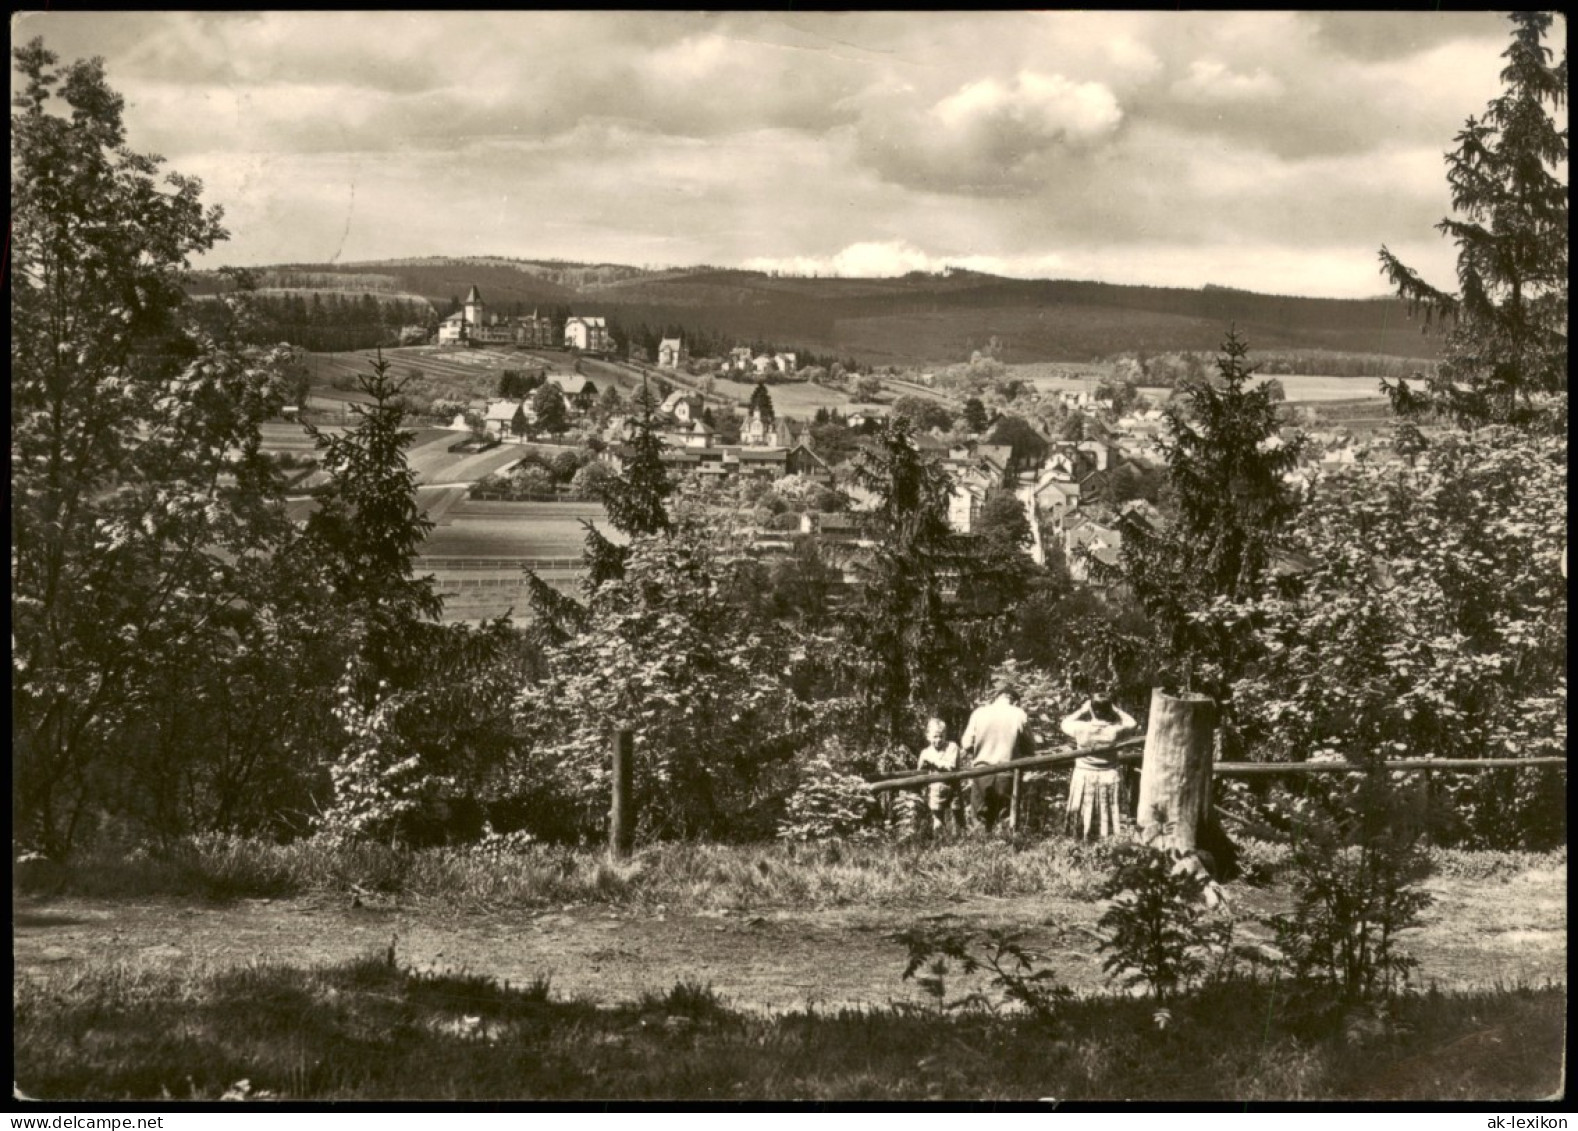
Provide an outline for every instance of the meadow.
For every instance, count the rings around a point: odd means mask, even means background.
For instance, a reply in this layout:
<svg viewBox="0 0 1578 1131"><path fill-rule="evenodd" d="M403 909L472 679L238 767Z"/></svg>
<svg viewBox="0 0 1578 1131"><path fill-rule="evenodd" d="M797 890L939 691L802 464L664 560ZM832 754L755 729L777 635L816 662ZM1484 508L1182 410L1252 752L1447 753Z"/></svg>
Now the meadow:
<svg viewBox="0 0 1578 1131"><path fill-rule="evenodd" d="M1258 374L1250 379L1250 386L1274 379L1282 384L1288 402L1311 404L1348 401L1384 403L1378 380L1373 377L1351 377L1314 374L1290 374L1268 375ZM1113 375L1113 366L1107 363L1040 363L1009 365L1009 376L1027 382L1043 393L1071 391L1094 392L1102 380ZM1139 393L1159 403L1166 402L1173 390L1164 386L1143 385L1138 388Z"/></svg>
<svg viewBox="0 0 1578 1131"><path fill-rule="evenodd" d="M599 851L531 845L510 853L303 842L282 846L209 837L158 850L104 851L63 867L35 861L15 869L15 1082L36 1098L440 1099L623 1098L1127 1100L1536 1099L1560 1089L1564 1024L1566 854L1433 852L1426 886L1437 901L1405 946L1422 961L1415 988L1380 1012L1315 1012L1263 967L1228 970L1159 1015L1156 1001L1121 991L1101 973L1100 886L1111 862L1107 849L1060 840L976 840L958 844L656 845L614 862ZM1071 994L1046 1016L1014 1006L986 974L948 970L931 989L904 978L906 930L919 926L1010 930ZM1247 876L1226 887L1239 941L1264 937L1256 918L1286 906L1285 849L1246 844Z"/></svg>

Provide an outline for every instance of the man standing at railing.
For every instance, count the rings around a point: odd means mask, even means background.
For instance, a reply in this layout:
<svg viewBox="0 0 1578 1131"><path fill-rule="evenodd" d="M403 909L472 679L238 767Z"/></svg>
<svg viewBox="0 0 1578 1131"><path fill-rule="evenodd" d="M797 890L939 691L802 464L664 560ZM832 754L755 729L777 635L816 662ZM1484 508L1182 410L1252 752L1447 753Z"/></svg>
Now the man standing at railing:
<svg viewBox="0 0 1578 1131"><path fill-rule="evenodd" d="M992 701L973 712L961 741L962 751L971 766L1004 765L1013 760L1033 756L1034 742L1026 712L1018 706L1018 692L1011 686L1004 684L997 687ZM990 832L1004 811L1010 807L1012 796L1012 773L1005 772L971 779L967 824L972 828L984 826Z"/></svg>
<svg viewBox="0 0 1578 1131"><path fill-rule="evenodd" d="M1099 839L1115 835L1118 831L1123 805L1121 772L1115 751L1078 758L1071 778L1066 817L1066 833L1086 839ZM1113 703L1111 690L1103 690L1092 696L1074 713L1063 720L1061 729L1074 740L1080 749L1108 746L1138 733L1137 722Z"/></svg>

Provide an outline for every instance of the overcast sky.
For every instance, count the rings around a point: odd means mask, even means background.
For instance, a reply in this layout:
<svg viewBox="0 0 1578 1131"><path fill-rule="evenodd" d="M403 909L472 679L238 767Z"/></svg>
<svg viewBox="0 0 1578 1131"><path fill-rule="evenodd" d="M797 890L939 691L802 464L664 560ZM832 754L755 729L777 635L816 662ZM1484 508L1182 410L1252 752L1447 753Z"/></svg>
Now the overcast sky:
<svg viewBox="0 0 1578 1131"><path fill-rule="evenodd" d="M206 200L223 205L232 236L205 265L483 254L660 265L717 264L871 275L954 264L1009 275L1349 296L1385 293L1375 254L1382 243L1451 287L1453 252L1432 227L1449 210L1442 157L1458 128L1497 93L1508 24L1486 13L558 13L48 13L14 17L13 40L39 35L64 59L103 55L111 85L125 95L131 144L204 181Z"/></svg>

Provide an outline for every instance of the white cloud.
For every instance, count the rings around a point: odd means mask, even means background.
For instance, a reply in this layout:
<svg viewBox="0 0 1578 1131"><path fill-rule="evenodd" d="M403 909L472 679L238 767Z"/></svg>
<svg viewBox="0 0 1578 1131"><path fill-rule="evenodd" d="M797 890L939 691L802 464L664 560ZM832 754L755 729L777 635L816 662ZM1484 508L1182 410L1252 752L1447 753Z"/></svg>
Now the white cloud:
<svg viewBox="0 0 1578 1131"><path fill-rule="evenodd" d="M1458 128L1498 90L1507 23L1494 15L1115 12L421 12L36 13L16 21L17 38L40 34L65 60L104 54L111 85L126 94L129 145L168 155L170 168L202 176L235 235L205 262L264 262L350 256L489 253L634 261L782 264L787 269L886 275L958 265L998 273L1369 294L1380 288L1374 253L1382 241L1448 285L1452 266L1432 225L1449 210L1441 156Z"/></svg>
<svg viewBox="0 0 1578 1131"><path fill-rule="evenodd" d="M1097 82L1073 82L1059 74L1046 75L1025 69L1008 86L991 79L969 83L935 105L931 113L945 125L961 133L1011 122L1033 138L1082 140L1108 135L1122 120L1122 110L1111 90Z"/></svg>
<svg viewBox="0 0 1578 1131"><path fill-rule="evenodd" d="M1283 85L1278 79L1259 68L1248 74L1234 72L1218 60L1196 60L1190 66L1188 76L1173 84L1171 91L1173 96L1191 102L1210 104L1228 102L1246 102L1276 98L1283 93Z"/></svg>

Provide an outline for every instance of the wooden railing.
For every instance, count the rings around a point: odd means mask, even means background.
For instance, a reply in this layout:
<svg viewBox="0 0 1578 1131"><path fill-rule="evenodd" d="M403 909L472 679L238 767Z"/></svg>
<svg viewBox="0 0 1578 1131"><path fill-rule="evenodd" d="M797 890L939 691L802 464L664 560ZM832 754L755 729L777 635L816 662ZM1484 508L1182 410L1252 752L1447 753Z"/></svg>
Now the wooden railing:
<svg viewBox="0 0 1578 1131"><path fill-rule="evenodd" d="M1002 763L928 774L906 773L902 776L883 776L870 782L871 792L878 793L970 779L1003 773L1038 769L1069 764L1082 757L1113 753L1119 762L1138 762L1143 755L1133 749L1144 745L1145 737L1141 735L1112 744L1083 750L1065 751ZM1568 760L1560 755L1526 758L1446 759L1401 759L1382 762L1380 768L1387 771L1418 772L1471 772L1492 769L1524 769L1542 766L1567 766ZM1214 776L1243 777L1333 773L1364 773L1372 768L1363 764L1341 761L1293 763L1217 762L1211 766Z"/></svg>

